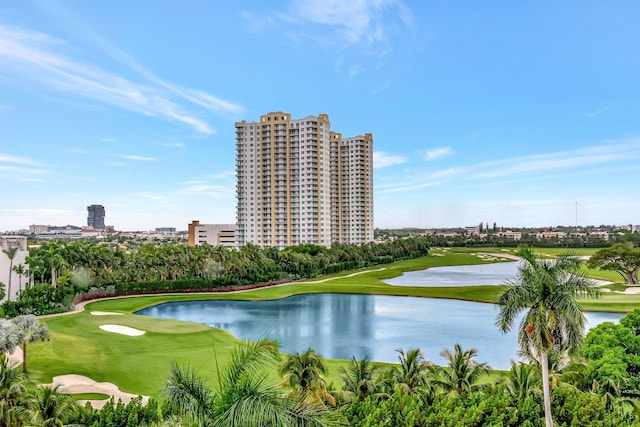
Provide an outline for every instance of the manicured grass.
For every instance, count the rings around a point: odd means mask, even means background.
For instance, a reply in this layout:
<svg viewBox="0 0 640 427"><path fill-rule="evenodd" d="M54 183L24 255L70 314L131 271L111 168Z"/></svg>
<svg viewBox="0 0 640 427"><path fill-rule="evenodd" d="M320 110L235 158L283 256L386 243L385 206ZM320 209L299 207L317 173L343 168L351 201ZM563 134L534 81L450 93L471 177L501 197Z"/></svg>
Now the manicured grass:
<svg viewBox="0 0 640 427"><path fill-rule="evenodd" d="M99 301L88 304L82 313L45 319L52 336L51 342L31 344L29 348L29 365L33 377L43 382L50 382L53 376L74 373L88 376L97 381L112 381L124 391L157 396L164 382L171 363L188 364L198 369L203 376L211 379L210 386L216 387L216 361L214 350L220 367L226 366L231 350L239 340L224 331L199 324L134 315L135 311L151 305L165 302L210 299L229 299L244 300L275 299L303 293L347 293L412 296L457 299L492 303L503 289L499 286L444 287L440 288L390 286L381 281L411 271L431 267L487 263L477 253L507 254L512 251L498 248L451 248L433 250L431 256L370 268L360 274L347 277L355 272L346 272L288 285L257 289L240 293L214 294L185 294L142 296ZM640 307L640 295L604 294L600 300L581 302L585 310L626 312ZM99 330L101 324L115 324L147 331L143 336L132 337ZM339 387L338 372L348 361L327 360L329 371L327 382ZM92 316L91 310L120 312L123 316ZM270 369L268 374L271 385L278 382L276 369Z"/></svg>
<svg viewBox="0 0 640 427"><path fill-rule="evenodd" d="M105 394L99 393L78 393L76 394L70 394L71 397L76 400L105 400L110 398L110 396Z"/></svg>

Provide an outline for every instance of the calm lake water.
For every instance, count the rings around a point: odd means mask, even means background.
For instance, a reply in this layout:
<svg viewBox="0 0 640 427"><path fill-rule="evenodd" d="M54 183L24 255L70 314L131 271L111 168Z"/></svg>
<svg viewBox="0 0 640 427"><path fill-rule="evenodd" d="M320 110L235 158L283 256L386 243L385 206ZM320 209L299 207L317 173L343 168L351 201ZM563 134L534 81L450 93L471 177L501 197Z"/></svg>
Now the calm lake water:
<svg viewBox="0 0 640 427"><path fill-rule="evenodd" d="M233 301L215 300L167 303L140 310L137 314L202 323L228 331L238 338L253 340L266 336L280 341L283 353L303 352L310 347L326 358L344 359L368 357L374 361L397 362L396 349L422 348L426 358L438 364L446 363L439 353L445 348L452 348L455 343L460 343L464 349L475 347L479 351L478 360L489 362L493 368L508 369L511 359L517 359L517 341L515 332L501 335L494 324L496 311L492 304L441 299L389 296L333 294L310 294L269 301ZM590 328L605 321L617 322L623 315L611 313L586 313Z"/></svg>
<svg viewBox="0 0 640 427"><path fill-rule="evenodd" d="M448 287L461 286L498 285L503 285L507 279L514 279L516 276L517 267L519 263L515 261L475 265L467 265L436 267L418 271L407 272L400 276L393 278L384 280L385 283L396 286Z"/></svg>

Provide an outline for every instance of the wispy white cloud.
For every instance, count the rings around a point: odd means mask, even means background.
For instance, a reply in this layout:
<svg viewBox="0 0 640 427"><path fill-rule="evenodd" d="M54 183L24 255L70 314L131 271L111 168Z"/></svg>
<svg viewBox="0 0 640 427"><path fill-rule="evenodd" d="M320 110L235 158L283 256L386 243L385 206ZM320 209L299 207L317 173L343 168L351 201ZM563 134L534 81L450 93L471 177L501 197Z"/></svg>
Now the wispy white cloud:
<svg viewBox="0 0 640 427"><path fill-rule="evenodd" d="M475 171L470 177L474 178L493 178L517 175L525 175L553 171L565 171L620 161L629 161L635 159L640 159L640 139L610 143L600 145L564 151L511 158L481 163L474 167Z"/></svg>
<svg viewBox="0 0 640 427"><path fill-rule="evenodd" d="M617 141L610 141L597 145L570 150L524 156L505 158L492 161L460 166L426 173L405 173L394 180L387 178L383 184L377 186L377 192L382 193L409 192L436 185L449 183L453 181L466 182L481 182L485 185L504 183L515 184L523 180L542 179L547 180L553 177L583 175L598 173L604 166L615 165L617 170L623 167L622 163L637 162L640 158L640 138Z"/></svg>
<svg viewBox="0 0 640 427"><path fill-rule="evenodd" d="M612 107L611 106L607 106L596 110L587 114L586 115L587 118L593 118L598 116L612 109Z"/></svg>
<svg viewBox="0 0 640 427"><path fill-rule="evenodd" d="M16 156L0 153L0 180L27 182L38 182L43 181L41 177L52 174L52 172L47 166L36 160L28 158Z"/></svg>
<svg viewBox="0 0 640 427"><path fill-rule="evenodd" d="M373 156L373 167L377 169L383 168L387 167L401 164L406 162L407 160L405 157L397 155L392 155L385 152L379 151L374 151Z"/></svg>
<svg viewBox="0 0 640 427"><path fill-rule="evenodd" d="M198 183L194 183L186 186L178 191L179 193L185 195L204 195L213 197L218 198L231 198L235 197L235 188L228 186L214 184Z"/></svg>
<svg viewBox="0 0 640 427"><path fill-rule="evenodd" d="M185 145L183 142L172 142L168 143L162 143L159 145L166 147L182 148L186 146Z"/></svg>
<svg viewBox="0 0 640 427"><path fill-rule="evenodd" d="M349 44L364 43L369 45L386 41L387 37L386 28L386 21L390 12L394 11L407 26L411 20L411 11L399 0L353 0L349 1L335 0L316 1L312 0L291 0L289 10L279 16L287 16L289 24L297 22L325 25L334 29L341 37L343 42Z"/></svg>
<svg viewBox="0 0 640 427"><path fill-rule="evenodd" d="M121 157L129 160L140 161L148 162L157 160L157 158L137 155L122 155Z"/></svg>
<svg viewBox="0 0 640 427"><path fill-rule="evenodd" d="M434 149L428 150L426 151L424 157L425 160L434 160L441 157L446 156L453 154L453 150L449 147L439 147Z"/></svg>
<svg viewBox="0 0 640 427"><path fill-rule="evenodd" d="M418 184L407 186L402 186L390 188L379 191L382 194L391 193L408 192L417 190L425 188L437 186L441 184L440 180L433 182L426 182Z"/></svg>
<svg viewBox="0 0 640 427"><path fill-rule="evenodd" d="M264 16L260 16L244 10L241 14L251 31L262 31L273 28L280 31L296 44L308 41L332 49L357 48L357 54L380 58L392 51L391 33L400 29L413 29L413 20L411 10L400 0L327 0L323 1L311 0L289 0L285 8ZM363 64L345 68L351 77L366 69ZM335 70L341 70L339 65Z"/></svg>
<svg viewBox="0 0 640 427"><path fill-rule="evenodd" d="M133 69L146 79L145 83L135 82L122 76L102 69L84 61L70 58L63 53L66 43L45 34L24 29L0 25L0 64L12 79L27 81L55 91L89 99L149 116L182 123L191 127L199 133L207 135L214 133L213 128L203 119L201 114L190 110L195 106L223 115L235 115L244 111L242 106L216 97L200 90L186 89L163 80L128 56L101 39L101 47L117 60Z"/></svg>
<svg viewBox="0 0 640 427"><path fill-rule="evenodd" d="M22 165L35 166L41 166L42 164L38 161L32 159L10 155L0 153L0 163L9 163Z"/></svg>

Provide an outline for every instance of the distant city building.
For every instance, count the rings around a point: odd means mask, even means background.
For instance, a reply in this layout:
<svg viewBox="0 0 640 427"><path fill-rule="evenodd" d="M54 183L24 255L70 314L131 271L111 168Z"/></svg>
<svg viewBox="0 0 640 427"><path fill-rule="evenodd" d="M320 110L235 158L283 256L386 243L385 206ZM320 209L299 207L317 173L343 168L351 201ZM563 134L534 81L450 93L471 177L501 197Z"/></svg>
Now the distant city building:
<svg viewBox="0 0 640 427"><path fill-rule="evenodd" d="M507 240L512 240L517 241L522 239L522 232L509 230L505 230L507 231L501 231L497 233L498 236L503 237Z"/></svg>
<svg viewBox="0 0 640 427"><path fill-rule="evenodd" d="M476 235L480 234L480 230L479 226L467 226L463 229L465 229L465 233L472 235Z"/></svg>
<svg viewBox="0 0 640 427"><path fill-rule="evenodd" d="M29 233L32 234L36 234L49 231L50 227L49 225L30 225L29 228Z"/></svg>
<svg viewBox="0 0 640 427"><path fill-rule="evenodd" d="M27 246L27 237L19 236L0 236L0 280L5 286L6 297L1 301L5 301L8 298L15 302L18 292L25 289L28 283L28 267L25 263L25 259L29 254ZM20 265L24 267L25 273L21 276L14 270L10 269L11 266L15 267ZM16 251L12 259L4 252L16 247ZM8 289L9 281L11 275L11 290Z"/></svg>
<svg viewBox="0 0 640 427"><path fill-rule="evenodd" d="M174 227L158 227L160 228L155 228L155 232L164 233L174 233L176 232L176 228Z"/></svg>
<svg viewBox="0 0 640 427"><path fill-rule="evenodd" d="M104 206L100 205L91 205L87 207L88 213L87 226L94 229L99 230L105 230L105 211Z"/></svg>
<svg viewBox="0 0 640 427"><path fill-rule="evenodd" d="M205 243L216 246L236 247L236 224L201 224L196 219L190 224L188 226L188 246L198 246Z"/></svg>
<svg viewBox="0 0 640 427"><path fill-rule="evenodd" d="M330 247L333 242L359 244L373 241L373 139L371 134L347 138L331 130L328 116L324 114L294 120L289 113L273 112L260 117L260 122L236 122L237 222L237 240L239 247L249 243L264 247L272 246L280 248L307 243Z"/></svg>

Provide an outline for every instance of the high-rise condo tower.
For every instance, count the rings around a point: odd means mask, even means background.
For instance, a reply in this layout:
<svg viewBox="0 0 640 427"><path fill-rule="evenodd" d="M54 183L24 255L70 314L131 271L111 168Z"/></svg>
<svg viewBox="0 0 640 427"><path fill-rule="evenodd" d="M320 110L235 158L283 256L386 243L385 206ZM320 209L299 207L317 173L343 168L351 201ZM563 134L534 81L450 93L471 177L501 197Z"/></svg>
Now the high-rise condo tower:
<svg viewBox="0 0 640 427"><path fill-rule="evenodd" d="M292 120L290 113L272 112L260 117L260 122L236 122L237 224L237 240L239 247L249 243L263 247L272 246L280 248L307 243L330 247L332 243L360 244L373 241L373 164L372 151L373 139L371 133L344 139L340 133L331 131L327 114Z"/></svg>

